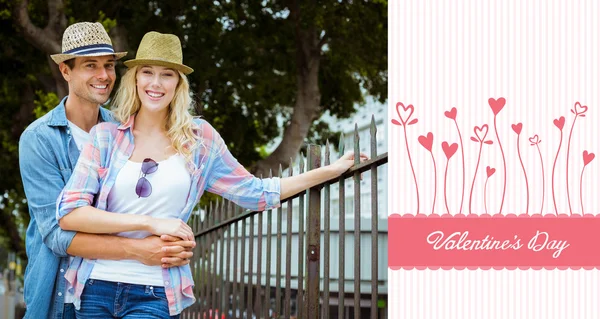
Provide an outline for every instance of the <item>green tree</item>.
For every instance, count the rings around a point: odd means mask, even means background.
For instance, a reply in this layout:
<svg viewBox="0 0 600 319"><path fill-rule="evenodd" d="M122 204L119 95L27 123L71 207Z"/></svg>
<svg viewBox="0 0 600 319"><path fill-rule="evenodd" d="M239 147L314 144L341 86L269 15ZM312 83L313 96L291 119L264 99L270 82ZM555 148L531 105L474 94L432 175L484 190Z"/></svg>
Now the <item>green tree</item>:
<svg viewBox="0 0 600 319"><path fill-rule="evenodd" d="M256 174L268 175L269 170L276 171L281 163L285 166L298 152L306 141L319 142L334 135L325 124L317 121L325 111L344 119L355 112L354 105L362 103L364 95L373 95L383 102L387 95L387 1L322 0L300 1L241 0L235 1L183 0L129 1L91 0L18 0L14 1L0 0L0 40L4 43L0 60L2 66L0 100L2 105L0 121L0 193L6 193L5 202L22 203L9 211L0 205L0 228L13 250L22 251L22 229L19 224L28 220L18 168L18 137L27 124L47 111L68 92L66 86L49 54L60 52L62 34L67 25L79 21L100 21L110 33L115 49L129 51L127 59L135 57L135 49L144 34L151 30L177 34L182 40L184 48L184 62L196 71L189 76L197 104L195 111L214 125L224 138L233 154ZM265 154L264 146L282 133L284 138L272 154ZM278 118L284 120L283 133L277 124Z"/></svg>

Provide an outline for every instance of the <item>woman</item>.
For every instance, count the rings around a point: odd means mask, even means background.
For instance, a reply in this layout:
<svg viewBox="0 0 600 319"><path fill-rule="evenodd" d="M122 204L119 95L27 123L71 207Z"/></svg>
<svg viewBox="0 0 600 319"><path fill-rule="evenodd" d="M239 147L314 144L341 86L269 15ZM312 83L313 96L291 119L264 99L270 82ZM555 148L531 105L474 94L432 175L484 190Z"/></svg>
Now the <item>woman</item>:
<svg viewBox="0 0 600 319"><path fill-rule="evenodd" d="M349 153L331 165L293 177L260 179L247 172L230 153L221 137L208 122L200 119L193 119L189 112L192 105L187 77L193 70L183 64L180 40L173 35L148 32L142 40L135 59L124 62L128 69L123 78L114 100L114 116L121 123L101 123L92 129L90 142L84 147L74 172L58 201L57 217L61 228L90 233L117 233L122 236L143 237L150 235L168 235L189 240L194 238L191 228L185 223L205 190L218 194L246 208L259 211L278 207L281 199L338 176L353 165L353 155ZM193 282L189 265L166 269L156 266L147 266L135 261L87 260L76 258L65 275L74 288L77 316L82 318L137 317L177 318L182 310L194 303Z"/></svg>

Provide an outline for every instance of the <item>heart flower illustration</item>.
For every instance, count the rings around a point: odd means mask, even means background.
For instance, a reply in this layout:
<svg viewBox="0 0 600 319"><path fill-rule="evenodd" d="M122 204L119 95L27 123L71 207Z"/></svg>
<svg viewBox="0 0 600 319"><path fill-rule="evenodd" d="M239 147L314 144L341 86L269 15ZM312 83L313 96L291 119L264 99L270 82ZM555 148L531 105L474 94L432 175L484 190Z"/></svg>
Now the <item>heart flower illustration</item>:
<svg viewBox="0 0 600 319"><path fill-rule="evenodd" d="M487 124L485 124L480 127L479 126L475 126L473 130L475 134L476 135L471 137L471 140L475 142L488 144L490 145L494 143L490 140L485 140L486 137L488 133L489 128Z"/></svg>
<svg viewBox="0 0 600 319"><path fill-rule="evenodd" d="M538 135L537 134L535 135L534 136L529 138L529 142L531 143L531 146L537 145L542 142L540 141L542 140L540 140Z"/></svg>
<svg viewBox="0 0 600 319"><path fill-rule="evenodd" d="M537 134L535 134L535 135L529 138L530 145L532 146L536 146L539 155L541 170L542 182L542 186L541 188L542 192L541 203L540 214L543 214L544 201L545 195L545 177L544 164L542 155L539 144L541 143L541 140ZM528 204L529 206L529 201Z"/></svg>
<svg viewBox="0 0 600 319"><path fill-rule="evenodd" d="M490 145L494 143L490 140L485 140L488 133L489 128L487 124L483 124L482 126L475 126L473 130L476 135L471 137L471 140L479 143L480 147L479 148L479 152L472 183L471 188L469 199L469 215L472 211L472 198L477 174L481 158L484 143Z"/></svg>
<svg viewBox="0 0 600 319"><path fill-rule="evenodd" d="M417 117L416 119L410 120L414 112L414 107L411 103L407 106L405 106L402 102L398 102L396 105L396 110L400 121L396 120L397 119L392 119L392 123L396 125L403 126L416 124L418 121Z"/></svg>
<svg viewBox="0 0 600 319"><path fill-rule="evenodd" d="M487 176L486 181L484 185L484 206L486 215L488 214L487 205L487 186L489 178L495 173L496 169L489 166L486 167L486 172Z"/></svg>
<svg viewBox="0 0 600 319"><path fill-rule="evenodd" d="M570 192L569 185L569 159L571 142L574 129L576 122L576 120L580 117L584 118L587 115L585 114L588 110L588 106L583 105L579 102L575 102L574 107L570 111L575 114L569 135L567 144L566 165L566 170L565 174L566 180L566 192L569 209L569 212L572 216L573 212L571 202Z"/></svg>
<svg viewBox="0 0 600 319"><path fill-rule="evenodd" d="M585 113L588 111L588 107L584 105L580 105L582 104L580 102L576 102L573 108L572 110L571 108L571 112L577 116L584 117L585 117Z"/></svg>
<svg viewBox="0 0 600 319"><path fill-rule="evenodd" d="M583 177L585 169L590 162L595 159L595 154L587 151L588 150L584 150L583 154L583 159L584 165L581 172L580 179L580 202L582 211L582 215L585 215L584 205L583 198Z"/></svg>
<svg viewBox="0 0 600 319"><path fill-rule="evenodd" d="M418 215L420 211L420 207L419 192L418 184L409 146L406 127L415 124L418 122L418 118L411 119L415 110L414 106L410 103L407 107L401 102L396 103L396 111L399 118L399 122L396 118L391 120L392 124L397 125L403 127L404 136L406 149L413 177L416 193L416 200L417 204L416 213ZM431 146L433 142L433 135L427 135L429 136L420 137L419 142L427 149L431 152Z"/></svg>

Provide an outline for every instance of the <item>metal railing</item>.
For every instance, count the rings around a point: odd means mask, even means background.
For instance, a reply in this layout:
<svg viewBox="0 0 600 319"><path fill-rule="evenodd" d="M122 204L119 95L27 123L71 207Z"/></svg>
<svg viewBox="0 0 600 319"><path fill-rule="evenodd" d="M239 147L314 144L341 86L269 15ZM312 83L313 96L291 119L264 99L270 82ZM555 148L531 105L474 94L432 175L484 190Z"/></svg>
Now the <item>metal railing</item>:
<svg viewBox="0 0 600 319"><path fill-rule="evenodd" d="M198 211L189 221L196 235L197 244L191 264L195 282L195 294L198 302L183 312L182 318L330 318L331 312L336 313L335 308L330 308L330 297L337 298L337 318L349 318L347 312L352 311L355 319L361 318L361 310L368 311L370 319L386 318L385 310L379 309L380 301L387 302L384 275L378 272L379 242L387 239L387 227L382 231L379 226L378 193L378 168L387 163L387 153L378 155L376 147L376 127L373 118L370 127L370 160L359 164L359 155L355 156L355 165L338 178L316 186L283 201L279 208L262 212L246 211L229 201L223 199ZM365 172L370 172L371 205L370 210L371 228L361 225L361 175ZM354 192L353 197L354 227L346 227L346 179L352 179ZM331 222L331 187L337 183L339 190L339 224L336 231ZM307 169L312 170L321 166L321 146L308 145ZM346 262L353 262L353 291L347 291L345 284L347 276ZM370 277L367 281L370 289L366 289L361 277L361 268L369 263L371 270ZM361 259L361 243L370 239L370 260ZM354 244L353 261L346 260L347 235ZM338 278L330 278L332 255L335 259L337 253ZM358 127L354 127L354 153L359 154L359 140ZM327 143L323 160L325 166L330 164L329 143ZM301 158L298 169L299 173L303 172L304 164ZM339 149L342 155L344 151L342 136ZM294 173L291 162L288 177ZM332 231L337 240L332 244ZM279 177L283 174L280 166ZM298 208L294 214L295 203Z"/></svg>

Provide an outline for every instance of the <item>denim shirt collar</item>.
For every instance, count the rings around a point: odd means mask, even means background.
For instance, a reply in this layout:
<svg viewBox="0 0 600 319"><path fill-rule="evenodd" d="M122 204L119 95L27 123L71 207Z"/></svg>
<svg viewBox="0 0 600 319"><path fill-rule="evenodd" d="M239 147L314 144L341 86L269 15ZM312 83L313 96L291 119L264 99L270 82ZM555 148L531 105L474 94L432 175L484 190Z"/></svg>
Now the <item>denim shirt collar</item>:
<svg viewBox="0 0 600 319"><path fill-rule="evenodd" d="M68 97L69 96L65 96L54 110L53 109L52 116L47 124L50 126L68 126L68 122L66 114L66 109L65 104ZM99 122L106 122L110 121L112 117L110 111L104 108L105 107L100 107L99 114Z"/></svg>

